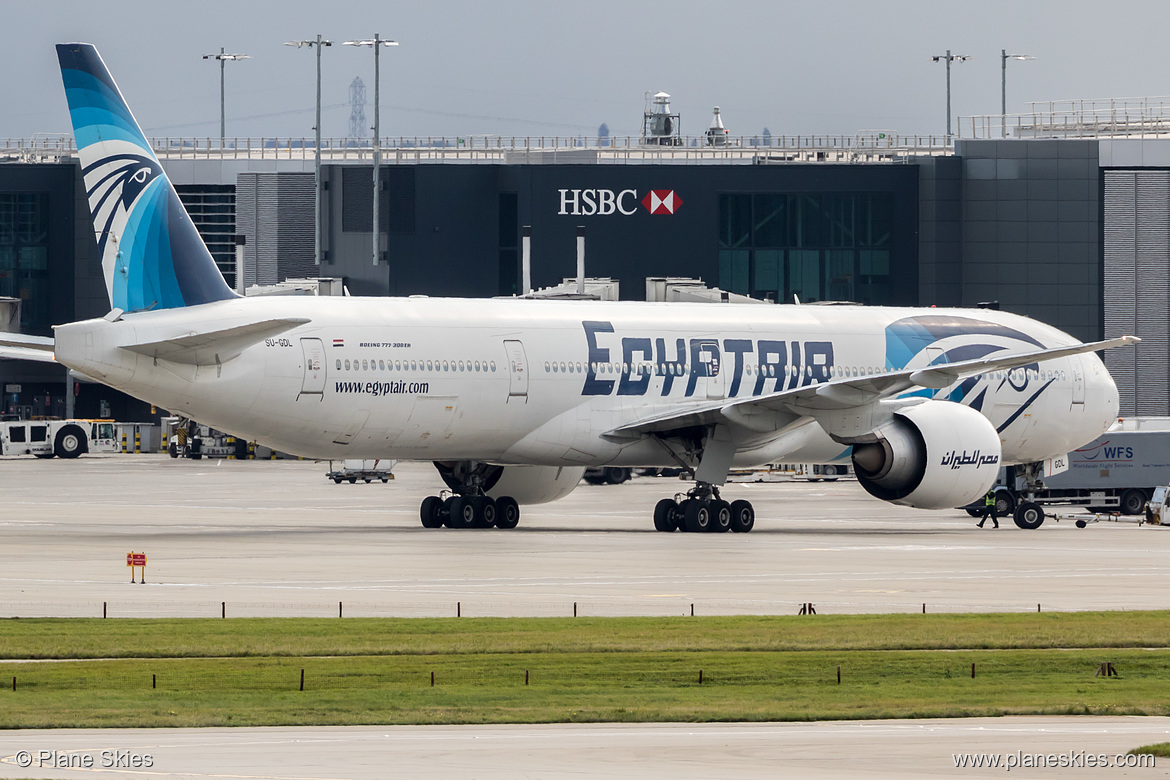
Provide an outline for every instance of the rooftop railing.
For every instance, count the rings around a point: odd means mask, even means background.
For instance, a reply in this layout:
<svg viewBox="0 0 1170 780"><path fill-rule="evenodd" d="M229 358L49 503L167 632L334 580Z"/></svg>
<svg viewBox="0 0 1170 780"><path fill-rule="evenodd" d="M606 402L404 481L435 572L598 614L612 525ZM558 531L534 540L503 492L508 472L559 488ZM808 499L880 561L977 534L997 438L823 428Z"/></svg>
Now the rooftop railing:
<svg viewBox="0 0 1170 780"><path fill-rule="evenodd" d="M1157 137L1170 135L1170 97L1135 98L1073 99L1030 103L1031 111L1017 114L959 117L959 138L983 139L1008 138L1033 138Z"/></svg>
<svg viewBox="0 0 1170 780"><path fill-rule="evenodd" d="M944 136L905 136L877 131L849 136L817 135L734 137L712 146L704 136L669 139L670 143L644 143L640 137L546 137L463 136L451 137L387 137L381 143L383 164L452 163L596 162L601 163L735 163L764 164L794 162L899 162L913 156L950 154ZM222 145L218 138L166 137L149 140L159 159L266 160L313 160L315 151L313 138L227 138ZM0 139L0 161L55 162L76 156L72 135L45 135L24 139ZM371 162L374 150L371 139L328 138L321 141L321 158L326 162Z"/></svg>

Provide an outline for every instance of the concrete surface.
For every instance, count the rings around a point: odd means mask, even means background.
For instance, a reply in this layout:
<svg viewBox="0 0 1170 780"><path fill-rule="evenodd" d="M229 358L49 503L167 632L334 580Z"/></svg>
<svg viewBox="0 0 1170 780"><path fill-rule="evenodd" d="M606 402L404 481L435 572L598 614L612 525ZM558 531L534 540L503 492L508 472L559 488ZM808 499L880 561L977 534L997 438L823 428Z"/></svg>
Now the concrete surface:
<svg viewBox="0 0 1170 780"><path fill-rule="evenodd" d="M864 778L1032 778L1165 777L1165 767L1126 768L1077 766L1103 755L1108 763L1131 748L1170 739L1170 718L1086 718L1010 717L982 719L735 724L561 725L531 726L151 729L0 732L0 777L75 778L89 777L320 780L384 780L388 778L515 780L526 778L649 778L653 780L685 780L691 778L735 778L739 780L790 777L836 780ZM997 754L1002 762L1043 753L1051 768L956 768L955 754ZM104 751L109 756L150 756L152 766L122 771L102 767ZM53 750L59 763L91 756L92 769L52 769ZM18 763L23 750L34 765L24 770ZM36 763L42 750L50 752L43 764ZM1059 767L1061 753L1072 766Z"/></svg>
<svg viewBox="0 0 1170 780"><path fill-rule="evenodd" d="M417 521L420 500L441 485L429 464L399 464L396 481L336 485L323 476L329 464L292 461L177 461L158 455L109 455L71 461L1 458L0 467L0 616L98 616L105 601L109 616L218 616L225 601L228 615L335 616L342 601L345 615L454 616L458 605L463 615L571 615L575 601L580 615L688 614L692 603L697 614L794 613L807 601L825 613L935 611L1057 610L1166 608L1170 603L1170 529L1103 522L1080 530L1067 521L1024 532L1005 520L999 530L981 529L962 511L929 512L898 507L870 498L855 482L728 485L724 496L750 498L757 508L757 527L750 535L655 533L650 516L655 501L686 486L674 478L639 478L620 486L582 486L565 500L523 509L520 527L512 531L426 530ZM131 584L124 557L130 550L148 553L147 584Z"/></svg>
<svg viewBox="0 0 1170 780"><path fill-rule="evenodd" d="M1170 529L1104 523L1080 530L1066 520L1028 533L1005 521L999 530L979 529L964 512L920 512L871 500L855 482L728 485L724 496L750 498L757 508L757 529L749 534L663 534L653 531L650 516L655 501L686 487L675 479L639 478L622 486L583 486L560 503L526 508L516 531L428 531L418 524L417 504L441 485L430 465L400 464L392 484L334 484L324 479L327 464L304 462L175 461L156 455L87 457L74 461L0 457L0 616L97 616L156 616L218 616L225 601L229 615L336 615L339 600L347 616L404 615L486 615L571 615L644 615L755 613L792 614L810 600L824 613L942 611L1140 609L1170 607ZM1166 770L1145 768L955 769L953 753L1113 755L1143 744L1170 740L1170 718L999 718L981 719L765 724L698 724L0 731L0 777L27 777L234 778L334 779L434 776L448 778L644 777L649 778L1157 777ZM65 761L92 756L89 770L17 765L21 751L58 751ZM104 750L152 756L152 767L103 767ZM131 584L125 554L147 552L147 584Z"/></svg>

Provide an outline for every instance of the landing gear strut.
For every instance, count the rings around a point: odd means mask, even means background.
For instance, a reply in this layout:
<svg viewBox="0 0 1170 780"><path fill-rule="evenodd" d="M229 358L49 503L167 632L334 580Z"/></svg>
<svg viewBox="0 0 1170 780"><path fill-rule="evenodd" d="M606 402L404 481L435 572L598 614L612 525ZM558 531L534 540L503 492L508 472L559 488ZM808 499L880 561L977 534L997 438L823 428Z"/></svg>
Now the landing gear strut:
<svg viewBox="0 0 1170 780"><path fill-rule="evenodd" d="M656 531L671 532L678 530L693 532L723 532L730 531L742 533L750 532L754 525L754 509L749 501L739 500L729 503L720 498L718 487L709 483L699 482L687 494L660 500L654 509L654 523Z"/></svg>
<svg viewBox="0 0 1170 780"><path fill-rule="evenodd" d="M1041 463L1026 463L1016 468L1022 472L1025 483L1025 488L1022 496L1023 500L1018 503L1013 512L1013 520L1020 529L1034 530L1040 527L1044 521L1046 515L1041 505L1035 501L1035 492L1044 487L1040 477Z"/></svg>
<svg viewBox="0 0 1170 780"><path fill-rule="evenodd" d="M451 463L436 462L435 466L450 490L438 496L429 496L422 501L420 508L421 523L426 528L439 528L445 525L452 529L488 528L513 529L518 524L520 515L518 503L507 495L494 500L485 493L498 482L503 468L486 464L461 462Z"/></svg>

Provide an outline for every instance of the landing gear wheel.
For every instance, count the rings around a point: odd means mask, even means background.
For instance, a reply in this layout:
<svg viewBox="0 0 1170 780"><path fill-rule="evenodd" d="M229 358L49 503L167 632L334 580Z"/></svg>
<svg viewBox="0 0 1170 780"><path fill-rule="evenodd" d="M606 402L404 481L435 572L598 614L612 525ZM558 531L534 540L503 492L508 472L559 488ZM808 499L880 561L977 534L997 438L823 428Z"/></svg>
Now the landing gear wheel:
<svg viewBox="0 0 1170 780"><path fill-rule="evenodd" d="M738 500L730 503L731 529L733 532L742 533L750 532L754 526L754 509L749 501L743 500Z"/></svg>
<svg viewBox="0 0 1170 780"><path fill-rule="evenodd" d="M1133 489L1129 489L1122 493L1120 501L1120 510L1123 514L1130 515L1135 515L1142 514L1147 499L1145 495L1141 490Z"/></svg>
<svg viewBox="0 0 1170 780"><path fill-rule="evenodd" d="M440 528L442 525L442 515L443 501L436 496L429 496L424 498L421 504L420 509L421 522L424 527L429 529Z"/></svg>
<svg viewBox="0 0 1170 780"><path fill-rule="evenodd" d="M632 476L632 472L630 468L608 467L604 469L605 481L609 484L614 485L621 484L629 480Z"/></svg>
<svg viewBox="0 0 1170 780"><path fill-rule="evenodd" d="M497 511L496 502L492 499L486 496L478 496L467 499L474 506L474 517L472 523L475 528L490 528L494 526L496 522Z"/></svg>
<svg viewBox="0 0 1170 780"><path fill-rule="evenodd" d="M657 531L662 532L674 532L678 527L676 517L679 507L678 503L670 498L664 498L657 503L654 510L654 526Z"/></svg>
<svg viewBox="0 0 1170 780"><path fill-rule="evenodd" d="M515 528L519 522L520 514L520 509L515 499L509 496L504 496L495 500L496 510L495 524L497 528L507 530Z"/></svg>
<svg viewBox="0 0 1170 780"><path fill-rule="evenodd" d="M67 425L59 430L54 440L54 453L57 457L66 458L75 458L87 451L87 439L83 430L78 425Z"/></svg>
<svg viewBox="0 0 1170 780"><path fill-rule="evenodd" d="M715 500L710 503L711 521L711 531L721 533L729 531L731 527L731 512L729 503L722 500Z"/></svg>
<svg viewBox="0 0 1170 780"><path fill-rule="evenodd" d="M448 527L458 529L471 528L475 519L475 507L473 503L463 496L456 495L447 499L445 505Z"/></svg>
<svg viewBox="0 0 1170 780"><path fill-rule="evenodd" d="M1025 501L1020 504L1016 509L1014 513L1014 521L1017 526L1023 529L1032 530L1039 528L1045 519L1045 515L1041 506L1033 502Z"/></svg>
<svg viewBox="0 0 1170 780"><path fill-rule="evenodd" d="M1012 494L1005 491L998 491L995 496L997 514L1001 517L1005 517L1014 513L1016 506L1016 499ZM978 511L971 516L979 516L983 513Z"/></svg>
<svg viewBox="0 0 1170 780"><path fill-rule="evenodd" d="M693 533L710 531L711 527L711 510L709 502L696 499L688 499L684 504L684 517L686 530Z"/></svg>
<svg viewBox="0 0 1170 780"><path fill-rule="evenodd" d="M978 509L967 508L965 510L969 516L974 517L979 517L982 515L982 511Z"/></svg>

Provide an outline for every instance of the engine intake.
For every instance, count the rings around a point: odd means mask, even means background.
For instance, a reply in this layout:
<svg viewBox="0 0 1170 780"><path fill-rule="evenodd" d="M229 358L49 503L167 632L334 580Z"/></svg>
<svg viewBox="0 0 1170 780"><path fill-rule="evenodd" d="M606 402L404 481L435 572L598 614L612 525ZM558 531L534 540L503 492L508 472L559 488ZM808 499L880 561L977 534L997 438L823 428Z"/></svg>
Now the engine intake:
<svg viewBox="0 0 1170 780"><path fill-rule="evenodd" d="M854 445L852 458L857 478L867 492L877 498L901 505L927 509L944 509L966 505L983 495L992 487L998 474L1002 452L1000 440L994 426L978 412L960 404L944 401L927 401L898 410L891 423L878 431L879 441Z"/></svg>

